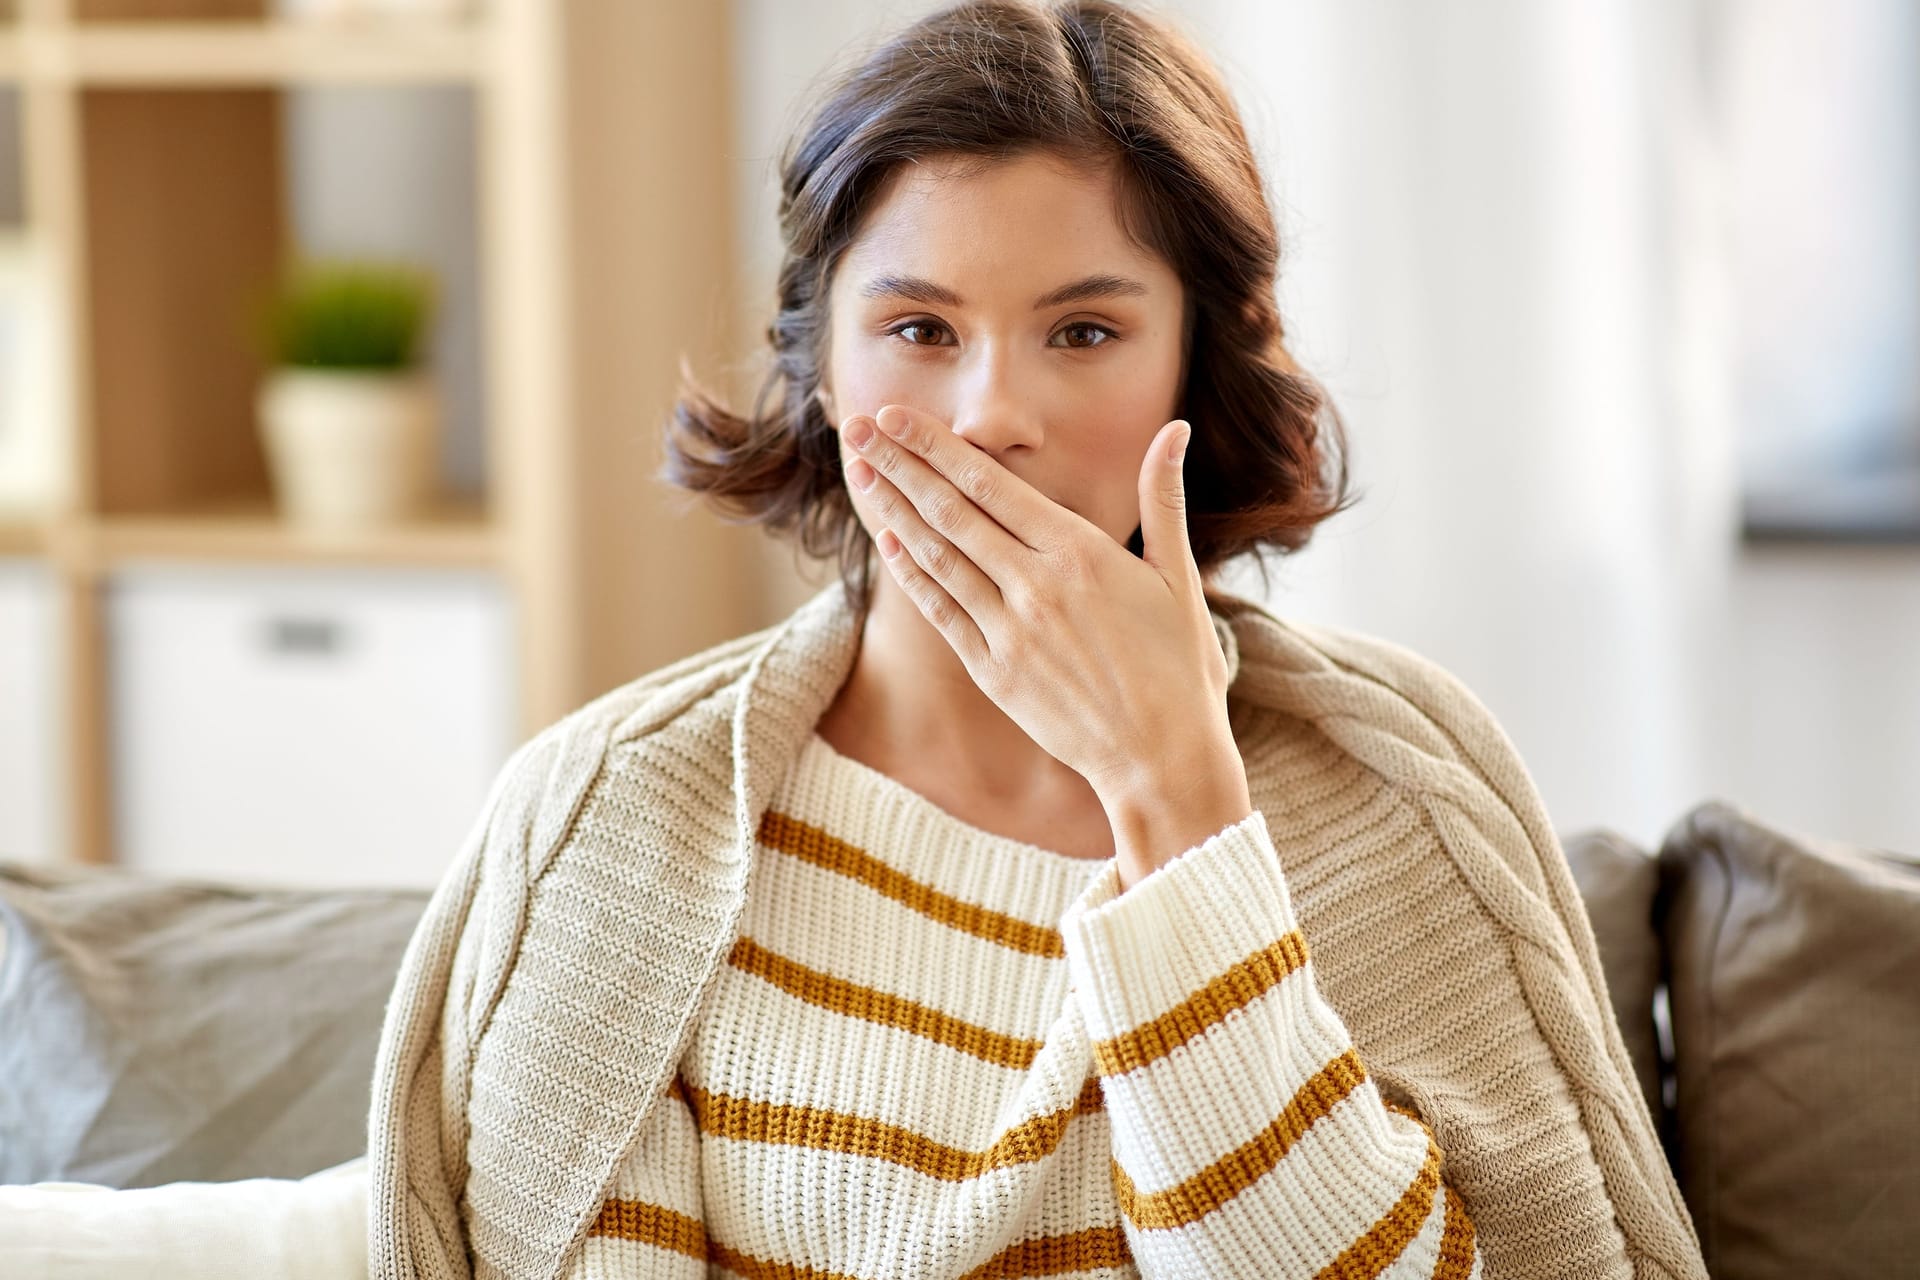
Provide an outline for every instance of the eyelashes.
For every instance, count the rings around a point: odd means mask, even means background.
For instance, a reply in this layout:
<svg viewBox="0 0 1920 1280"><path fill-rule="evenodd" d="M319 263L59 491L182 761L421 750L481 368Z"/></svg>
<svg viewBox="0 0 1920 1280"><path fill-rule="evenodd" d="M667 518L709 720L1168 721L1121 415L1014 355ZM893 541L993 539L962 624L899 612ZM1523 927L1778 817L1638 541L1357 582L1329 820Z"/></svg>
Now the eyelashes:
<svg viewBox="0 0 1920 1280"><path fill-rule="evenodd" d="M1119 334L1107 326L1093 322L1079 321L1063 325L1053 336L1077 332L1099 336L1093 341L1059 344L1067 350L1092 350L1119 340ZM910 320L885 330L888 336L898 337L910 347L937 348L958 344L940 341L922 341L907 335L914 331L950 334L948 327L940 322L927 320ZM1049 346L1057 345L1050 341Z"/></svg>

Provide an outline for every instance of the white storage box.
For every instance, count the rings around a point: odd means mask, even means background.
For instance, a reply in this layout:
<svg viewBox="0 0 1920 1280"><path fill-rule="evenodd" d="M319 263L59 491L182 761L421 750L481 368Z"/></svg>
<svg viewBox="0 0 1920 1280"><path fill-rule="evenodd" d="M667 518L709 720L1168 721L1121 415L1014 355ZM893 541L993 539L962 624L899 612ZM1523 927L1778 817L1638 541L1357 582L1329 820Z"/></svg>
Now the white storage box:
<svg viewBox="0 0 1920 1280"><path fill-rule="evenodd" d="M64 670L55 581L42 563L31 559L0 559L0 859L36 862L57 861L66 857L64 819L65 740L59 731Z"/></svg>
<svg viewBox="0 0 1920 1280"><path fill-rule="evenodd" d="M106 593L115 844L121 863L145 871L311 885L433 885L447 867L484 801L488 786L514 745L515 670L509 598L499 580L484 572L155 566L116 573Z"/></svg>

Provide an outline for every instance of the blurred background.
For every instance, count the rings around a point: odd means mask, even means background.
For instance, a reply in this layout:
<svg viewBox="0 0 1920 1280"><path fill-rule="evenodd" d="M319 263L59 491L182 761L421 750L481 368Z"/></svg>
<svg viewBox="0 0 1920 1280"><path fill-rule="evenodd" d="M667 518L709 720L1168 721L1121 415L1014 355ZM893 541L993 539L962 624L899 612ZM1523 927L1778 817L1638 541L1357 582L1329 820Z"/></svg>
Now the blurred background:
<svg viewBox="0 0 1920 1280"><path fill-rule="evenodd" d="M784 545L722 522L653 479L680 363L739 399L758 387L776 263L775 168L781 144L830 72L935 4L871 0L0 0L0 859L93 862L262 882L432 884L456 851L506 754L543 725L652 667L780 619L828 578ZM1886 848L1920 851L1920 8L1906 0L1599 0L1578 4L1182 0L1155 5L1217 57L1255 139L1284 244L1280 301L1293 349L1345 415L1361 504L1322 528L1305 553L1231 578L1283 616L1375 633L1440 662L1485 701L1516 744L1562 834L1605 825L1649 846L1694 803L1719 797L1787 829Z"/></svg>

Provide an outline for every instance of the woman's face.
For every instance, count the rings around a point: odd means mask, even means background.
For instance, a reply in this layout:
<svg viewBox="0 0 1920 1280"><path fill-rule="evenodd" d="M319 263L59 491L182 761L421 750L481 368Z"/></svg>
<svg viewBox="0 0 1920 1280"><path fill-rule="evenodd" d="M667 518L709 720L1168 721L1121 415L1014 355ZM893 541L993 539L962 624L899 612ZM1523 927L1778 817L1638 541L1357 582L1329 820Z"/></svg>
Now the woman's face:
<svg viewBox="0 0 1920 1280"><path fill-rule="evenodd" d="M897 402L932 414L1043 494L1125 543L1140 522L1138 478L1148 444L1176 413L1181 391L1183 290L1170 265L1130 241L1117 219L1115 181L1109 172L1034 151L1005 161L941 156L898 167L837 267L829 290L829 354L822 382L833 423ZM865 494L848 490L870 536L879 531ZM854 454L842 443L842 468Z"/></svg>

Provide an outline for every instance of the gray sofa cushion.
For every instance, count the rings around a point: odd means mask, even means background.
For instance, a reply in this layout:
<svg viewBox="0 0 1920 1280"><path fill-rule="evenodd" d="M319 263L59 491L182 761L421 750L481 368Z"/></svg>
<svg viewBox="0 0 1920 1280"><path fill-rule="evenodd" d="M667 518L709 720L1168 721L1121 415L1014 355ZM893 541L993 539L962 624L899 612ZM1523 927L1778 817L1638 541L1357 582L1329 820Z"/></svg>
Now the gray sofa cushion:
<svg viewBox="0 0 1920 1280"><path fill-rule="evenodd" d="M1654 920L1660 873L1654 854L1614 831L1598 829L1567 836L1562 845L1589 916L1601 959L1612 1007L1656 1129L1664 1142L1671 1140L1670 1120L1662 1099L1663 1066L1654 1017L1655 992L1662 979L1661 941Z"/></svg>
<svg viewBox="0 0 1920 1280"><path fill-rule="evenodd" d="M174 1181L304 1176L362 1153L377 1035L402 952L429 896L424 890L304 891L160 881L122 872L0 865L0 1182L77 1181L136 1188Z"/></svg>
<svg viewBox="0 0 1920 1280"><path fill-rule="evenodd" d="M1676 1072L1677 1178L1694 1217L1709 1269L1718 1280L1820 1276L1829 1280L1910 1275L1920 1254L1920 963L1920 861L1772 830L1734 807L1715 803L1696 808L1669 833L1660 852Z"/></svg>

